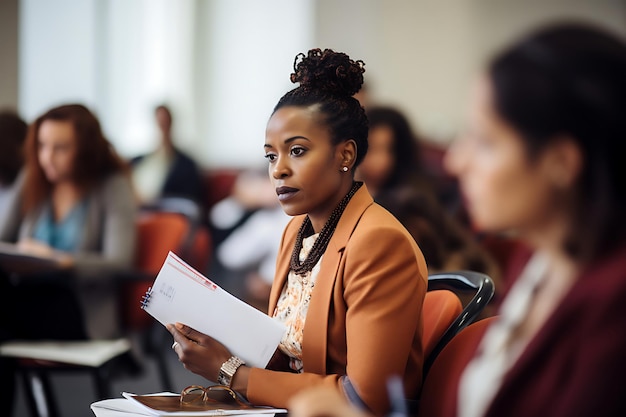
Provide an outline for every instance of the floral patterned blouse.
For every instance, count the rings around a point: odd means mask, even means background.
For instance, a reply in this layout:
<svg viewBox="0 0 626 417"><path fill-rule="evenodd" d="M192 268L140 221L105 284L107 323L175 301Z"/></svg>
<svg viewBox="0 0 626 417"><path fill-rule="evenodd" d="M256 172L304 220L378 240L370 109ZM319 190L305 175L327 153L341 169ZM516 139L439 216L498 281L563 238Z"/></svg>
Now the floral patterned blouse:
<svg viewBox="0 0 626 417"><path fill-rule="evenodd" d="M321 264L322 257L311 271L302 276L290 271L285 285L280 296L273 316L284 323L287 329L279 345L279 349L290 358L290 365L291 369L298 372L302 372L303 367L302 362L302 344L304 327L310 299ZM319 234L315 234L303 239L303 245L299 257L301 262L307 257L313 246Z"/></svg>

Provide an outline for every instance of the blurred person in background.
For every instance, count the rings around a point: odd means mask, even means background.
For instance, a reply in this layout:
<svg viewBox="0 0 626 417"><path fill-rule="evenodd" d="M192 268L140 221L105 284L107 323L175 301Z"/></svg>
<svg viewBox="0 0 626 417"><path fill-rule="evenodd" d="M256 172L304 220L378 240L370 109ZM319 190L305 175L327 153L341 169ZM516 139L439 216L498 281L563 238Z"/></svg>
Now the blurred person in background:
<svg viewBox="0 0 626 417"><path fill-rule="evenodd" d="M520 268L518 277L501 305L497 320L488 328L460 380L451 380L447 387L452 395L442 394L440 398L457 398L457 403L446 403L439 417L454 416L470 417L531 416L625 416L626 406L623 395L626 390L626 333L624 327L626 312L626 165L623 161L626 150L626 42L603 29L582 23L562 22L536 30L493 57L470 100L467 131L450 149L445 161L449 170L458 176L471 219L480 231L514 231L533 251L531 259ZM292 400L290 417L365 415L361 411L343 406L335 392L314 390Z"/></svg>
<svg viewBox="0 0 626 417"><path fill-rule="evenodd" d="M23 146L25 140L27 129L27 125L16 112L5 110L0 113L0 215L0 219L5 218L5 212L15 194L15 189L14 184L24 163Z"/></svg>
<svg viewBox="0 0 626 417"><path fill-rule="evenodd" d="M153 151L144 155L137 156L131 159L132 176L135 187L142 205L149 205L162 197L180 197L192 200L202 209L204 202L204 191L202 175L200 170L194 159L176 147L172 133L173 117L169 107L163 104L156 107L154 111L155 120L157 124L159 133L159 146Z"/></svg>
<svg viewBox="0 0 626 417"><path fill-rule="evenodd" d="M229 194L224 198L216 202L210 210L208 216L209 222L214 234L214 242L218 245L240 226L254 213L260 210L270 210L280 206L276 198L275 191L265 171L261 170L248 169L237 173Z"/></svg>
<svg viewBox="0 0 626 417"><path fill-rule="evenodd" d="M369 125L369 147L367 155L357 171L357 177L365 182L377 202L394 214L413 236L423 251L430 273L445 270L467 269L486 273L498 282L499 271L495 262L477 242L469 230L452 216L438 200L435 191L438 179L424 168L422 161L422 142L415 133L405 115L395 107L375 106L367 110Z"/></svg>
<svg viewBox="0 0 626 417"><path fill-rule="evenodd" d="M220 273L222 279L230 282L223 282L233 293L237 293L250 304L263 311L266 309L271 287L274 277L276 260L283 231L290 218L283 210L276 196L276 191L266 173L262 176L252 171L244 171L238 177L233 188L233 193L225 199L217 203L211 211L212 225L222 225L227 233L226 237L217 245L215 252L217 262L226 270Z"/></svg>
<svg viewBox="0 0 626 417"><path fill-rule="evenodd" d="M0 341L14 339L39 340L75 340L93 338L111 338L120 336L118 316L116 274L131 268L134 258L136 235L136 204L126 165L105 138L95 115L81 104L70 104L53 108L36 119L29 129L26 141L24 174L17 182L17 196L4 218L0 219L0 241L14 242L22 253L52 259L55 269L26 273L0 268L0 287L4 298L0 306ZM8 358L0 362L4 404L11 404L13 393L14 364Z"/></svg>

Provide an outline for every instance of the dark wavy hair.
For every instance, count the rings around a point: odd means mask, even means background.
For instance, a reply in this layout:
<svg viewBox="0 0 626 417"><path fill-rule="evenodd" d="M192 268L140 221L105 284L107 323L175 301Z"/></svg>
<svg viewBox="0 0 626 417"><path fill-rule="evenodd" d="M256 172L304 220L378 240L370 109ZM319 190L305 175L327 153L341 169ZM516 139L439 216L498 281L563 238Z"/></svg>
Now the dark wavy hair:
<svg viewBox="0 0 626 417"><path fill-rule="evenodd" d="M47 179L38 161L38 153L39 149L38 138L40 127L45 120L66 121L72 123L76 135L77 145L76 157L73 163L73 181L84 194L92 187L114 172L122 172L128 175L128 167L125 161L118 155L113 147L103 134L99 121L93 113L81 104L69 104L52 108L35 120L29 128L25 145L26 169L26 182L24 192L24 203L23 208L27 212L43 202L52 190L53 186Z"/></svg>
<svg viewBox="0 0 626 417"><path fill-rule="evenodd" d="M377 127L388 127L392 132L394 138L393 149L393 153L395 160L392 172L382 187L392 187L401 183L413 177L426 175L421 163L422 157L419 139L406 116L399 110L393 107L383 106L376 106L368 109L366 113L368 119L370 131Z"/></svg>
<svg viewBox="0 0 626 417"><path fill-rule="evenodd" d="M623 218L626 211L626 72L626 45L624 40L601 29L587 24L572 22L561 22L538 30L495 57L488 68L488 74L494 88L495 107L500 116L520 132L530 158L534 158L554 140L564 135L575 141L583 152L584 162L578 181L569 236L564 243L569 255L585 261L591 261L626 240L626 223Z"/></svg>
<svg viewBox="0 0 626 417"><path fill-rule="evenodd" d="M361 88L363 84L364 63L360 60L354 61L347 54L327 49L322 50L318 48L309 50L306 55L302 53L298 54L294 61L294 72L290 77L291 82L300 84L299 86L288 92L282 97L274 108L273 113L282 107L291 106L303 107L318 106L319 113L323 116L322 120L329 129L334 145L350 139L356 140L357 148L357 153L354 167L358 166L363 159L367 151L368 121L363 108L357 99L353 97Z"/></svg>

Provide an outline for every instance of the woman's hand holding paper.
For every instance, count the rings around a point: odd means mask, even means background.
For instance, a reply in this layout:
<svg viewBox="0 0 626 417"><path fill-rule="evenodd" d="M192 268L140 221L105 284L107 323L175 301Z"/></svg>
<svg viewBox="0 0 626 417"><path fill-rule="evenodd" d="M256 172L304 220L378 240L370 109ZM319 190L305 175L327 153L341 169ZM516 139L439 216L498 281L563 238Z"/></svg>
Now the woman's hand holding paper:
<svg viewBox="0 0 626 417"><path fill-rule="evenodd" d="M186 369L211 381L216 381L222 364L230 358L231 354L225 346L213 338L197 331L190 327L181 323L176 323L175 325L169 324L166 327L178 344L174 349L180 361Z"/></svg>

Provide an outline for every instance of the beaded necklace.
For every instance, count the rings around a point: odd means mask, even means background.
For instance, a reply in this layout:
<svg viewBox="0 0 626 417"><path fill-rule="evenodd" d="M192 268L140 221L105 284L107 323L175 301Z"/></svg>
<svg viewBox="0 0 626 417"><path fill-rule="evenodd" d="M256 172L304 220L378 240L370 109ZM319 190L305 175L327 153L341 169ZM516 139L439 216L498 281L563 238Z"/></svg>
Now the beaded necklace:
<svg viewBox="0 0 626 417"><path fill-rule="evenodd" d="M308 215L306 217L298 232L291 258L290 265L292 271L296 274L302 276L313 269L325 251L331 237L342 214L350 200L363 183L361 182L354 182L350 190L333 211L320 233L313 246L310 252L303 262L300 262L299 255L303 246L303 241L305 236L312 235L314 232L311 221Z"/></svg>

